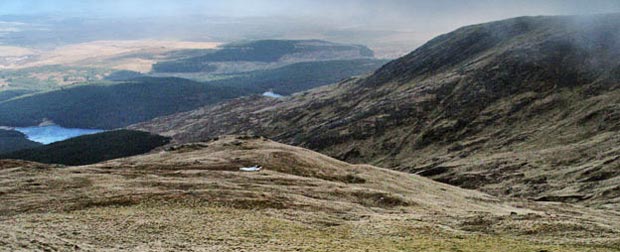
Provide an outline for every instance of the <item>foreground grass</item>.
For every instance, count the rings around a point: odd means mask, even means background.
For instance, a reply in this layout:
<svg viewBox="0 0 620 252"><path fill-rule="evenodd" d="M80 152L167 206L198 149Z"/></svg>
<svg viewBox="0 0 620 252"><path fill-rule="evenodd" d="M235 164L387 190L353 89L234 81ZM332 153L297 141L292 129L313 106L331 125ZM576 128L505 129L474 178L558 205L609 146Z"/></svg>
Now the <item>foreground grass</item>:
<svg viewBox="0 0 620 252"><path fill-rule="evenodd" d="M12 160L0 160L0 251L189 251L529 251L620 251L619 216L614 210L598 210L567 204L547 204L525 201L507 202L478 192L445 185L415 175L400 173L366 165L352 165L300 148L283 145L260 138L229 136L205 143L177 146L166 151L85 166L61 168L42 164ZM239 167L261 163L266 169L256 173L238 172Z"/></svg>
<svg viewBox="0 0 620 252"><path fill-rule="evenodd" d="M337 217L318 212L307 212L269 209L255 210L234 208L201 203L146 202L131 206L116 206L98 207L65 213L20 215L10 220L1 221L3 228L0 245L6 249L55 249L60 250L87 249L150 251L334 251L503 251L511 252L554 251L620 251L612 246L590 246L570 244L554 245L552 240L539 243L517 238L476 234L465 234L434 227L414 219L400 216L370 215L352 219L345 213Z"/></svg>

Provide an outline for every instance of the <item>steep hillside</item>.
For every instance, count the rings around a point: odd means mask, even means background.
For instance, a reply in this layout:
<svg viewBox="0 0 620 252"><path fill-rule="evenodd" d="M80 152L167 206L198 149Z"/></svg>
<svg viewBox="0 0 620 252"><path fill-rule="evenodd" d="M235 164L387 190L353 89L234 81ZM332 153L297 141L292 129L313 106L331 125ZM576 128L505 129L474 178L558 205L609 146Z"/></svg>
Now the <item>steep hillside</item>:
<svg viewBox="0 0 620 252"><path fill-rule="evenodd" d="M539 204L525 201L506 202L485 194L443 184L415 175L392 171L367 165L351 165L302 148L284 145L261 138L226 136L213 141L176 146L162 152L110 161L94 165L63 168L12 160L0 160L0 227L1 246L8 250L144 250L291 251L365 251L447 251L457 249L463 251L617 251L620 216L617 212L594 210L567 204ZM238 168L253 165L263 165L261 172L242 172Z"/></svg>
<svg viewBox="0 0 620 252"><path fill-rule="evenodd" d="M82 136L46 145L23 150L0 155L0 159L15 159L35 161L43 163L73 165L80 165L91 164L107 160L141 154L148 152L169 142L168 138L155 135L145 132L126 130L116 130L95 134Z"/></svg>
<svg viewBox="0 0 620 252"><path fill-rule="evenodd" d="M205 55L194 57L190 57L171 61L159 62L153 65L153 72L160 73L179 72L183 73L192 72L230 73L281 67L293 63L314 61L345 60L371 58L375 57L373 51L364 46L339 44L325 41L315 40L259 40L256 41L233 43L221 46L218 50L213 50L205 53Z"/></svg>
<svg viewBox="0 0 620 252"><path fill-rule="evenodd" d="M368 162L399 170L414 172L466 188L476 188L500 196L523 197L544 200L577 202L600 207L620 208L620 169L620 150L617 145L620 128L620 61L620 14L607 15L556 17L524 17L464 27L434 39L408 55L387 64L368 78L353 80L318 89L281 101L264 98L246 98L158 119L132 127L173 136L177 142L190 142L225 133L253 133L270 137L292 144L310 148L350 162Z"/></svg>
<svg viewBox="0 0 620 252"><path fill-rule="evenodd" d="M18 131L10 130L0 129L0 154L12 152L24 149L33 148L41 145L40 143L34 142L27 139L26 135Z"/></svg>

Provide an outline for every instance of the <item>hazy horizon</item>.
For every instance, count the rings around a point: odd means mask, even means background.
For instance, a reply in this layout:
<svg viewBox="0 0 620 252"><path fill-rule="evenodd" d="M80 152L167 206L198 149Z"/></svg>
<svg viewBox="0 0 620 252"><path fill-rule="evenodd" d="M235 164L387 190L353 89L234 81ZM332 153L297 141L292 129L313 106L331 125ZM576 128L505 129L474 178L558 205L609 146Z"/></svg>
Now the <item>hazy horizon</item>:
<svg viewBox="0 0 620 252"><path fill-rule="evenodd" d="M294 0L285 2L272 0L247 1L242 0L220 1L205 1L187 0L183 1L141 0L80 1L58 0L27 0L0 2L0 38L25 30L34 29L39 33L49 31L58 44L105 39L168 39L192 41L209 41L228 42L241 39L288 38L302 39L315 38L341 42L365 44L394 57L415 48L437 35L449 32L461 26L521 16L550 15L572 15L620 12L620 1L605 0L593 1L561 0L537 1L505 1L491 0L469 1L409 1L401 0L381 1L359 0L327 1ZM88 33L95 30L100 31L95 35L77 39L56 30L76 29L78 34ZM2 39L1 43L26 45L35 43ZM20 19L14 16L24 16L49 19L35 21ZM20 36L30 38L35 36Z"/></svg>
<svg viewBox="0 0 620 252"><path fill-rule="evenodd" d="M328 1L324 0L293 0L284 2L273 0L262 0L250 1L246 0L212 1L182 0L176 1L154 0L113 0L105 1L87 0L83 1L67 0L26 0L4 2L0 3L0 15L31 15L54 14L69 17L119 17L123 18L140 17L169 17L193 15L216 17L271 17L276 16L302 18L321 18L321 21L338 21L350 24L376 23L382 25L400 25L408 21L423 21L447 19L439 23L453 23L459 26L468 23L474 23L527 15L570 15L620 12L620 1L609 0L582 1L578 0L516 1L488 0L468 1L468 2L449 0L428 1L412 0L389 0L385 1L357 0ZM417 24L411 24L414 28Z"/></svg>

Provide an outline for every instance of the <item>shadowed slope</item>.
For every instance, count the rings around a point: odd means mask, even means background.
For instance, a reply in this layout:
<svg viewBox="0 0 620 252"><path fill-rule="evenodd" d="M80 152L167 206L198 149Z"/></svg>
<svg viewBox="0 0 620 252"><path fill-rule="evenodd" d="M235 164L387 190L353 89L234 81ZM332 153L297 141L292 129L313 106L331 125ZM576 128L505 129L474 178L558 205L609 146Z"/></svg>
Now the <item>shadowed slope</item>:
<svg viewBox="0 0 620 252"><path fill-rule="evenodd" d="M26 135L18 131L12 130L8 130L0 129L0 154L12 152L24 149L32 148L37 147L41 145L40 143L34 142L28 139Z"/></svg>

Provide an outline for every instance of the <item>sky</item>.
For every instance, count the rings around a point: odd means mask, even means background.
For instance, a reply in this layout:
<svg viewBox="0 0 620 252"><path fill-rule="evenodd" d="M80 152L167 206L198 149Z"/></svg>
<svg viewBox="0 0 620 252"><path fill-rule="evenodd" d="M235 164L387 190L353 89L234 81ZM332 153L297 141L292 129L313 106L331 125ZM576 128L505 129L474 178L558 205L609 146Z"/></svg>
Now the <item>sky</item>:
<svg viewBox="0 0 620 252"><path fill-rule="evenodd" d="M496 0L323 0L150 0L0 0L0 15L53 15L67 17L108 18L112 19L127 18L169 18L195 16L201 17L250 18L271 18L275 20L302 20L293 25L313 26L338 30L387 30L408 33L402 36L415 36L415 39L408 39L417 45L437 35L449 32L461 26L527 15L563 15L586 14L620 12L620 0L522 0L516 1Z"/></svg>
<svg viewBox="0 0 620 252"><path fill-rule="evenodd" d="M472 16L489 17L507 17L525 15L554 14L578 14L608 12L620 12L620 1L616 0L523 0L517 1L495 0L345 0L201 0L1 0L0 5L0 14L35 14L55 12L76 15L143 16L197 14L241 17L252 16L271 16L275 15L290 16L341 16L349 18L354 17L367 17L393 15L398 18L432 17L439 18Z"/></svg>
<svg viewBox="0 0 620 252"><path fill-rule="evenodd" d="M419 30L422 26L445 30L471 24L525 15L557 15L620 12L620 0L522 0L516 1L494 0L330 0L179 0L0 0L0 15L13 14L21 15L58 14L69 16L140 17L196 15L231 17L269 17L278 16L314 19L346 26L358 26L387 27L412 30Z"/></svg>

